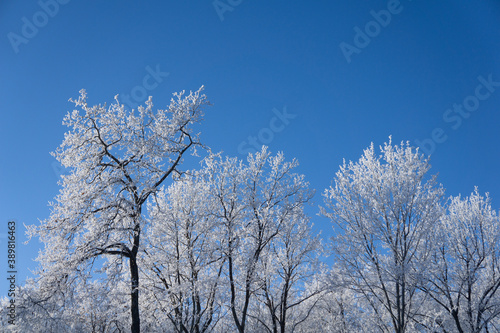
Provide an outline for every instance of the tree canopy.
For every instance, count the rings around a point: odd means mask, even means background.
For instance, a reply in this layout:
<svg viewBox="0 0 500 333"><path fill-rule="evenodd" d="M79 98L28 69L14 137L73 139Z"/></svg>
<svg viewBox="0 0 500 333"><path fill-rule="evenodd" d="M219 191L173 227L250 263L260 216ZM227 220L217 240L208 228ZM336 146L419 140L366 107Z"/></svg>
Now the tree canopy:
<svg viewBox="0 0 500 333"><path fill-rule="evenodd" d="M46 332L269 332L273 333L298 332L500 332L500 270L500 220L487 193L482 195L477 188L467 197L445 197L445 189L430 172L430 160L407 142L393 144L391 139L377 150L372 142L357 161L344 162L334 175L332 185L325 190L318 214L331 221L334 236L325 240L316 232L309 214L314 193L295 159L287 160L282 152L272 154L266 146L242 159L211 152L195 130L209 104L202 88L192 93L175 93L167 109L154 111L151 98L136 110L128 110L116 100L110 105L88 105L85 90L74 103L77 109L66 115L63 123L69 127L61 145L53 154L70 172L60 179L60 193L51 204L51 216L28 228L29 237L38 237L45 245L38 257L39 267L35 277L16 289L18 303L16 325L6 323L7 298L1 299L1 331ZM190 153L196 156L197 149L204 151L199 168L188 170L182 168L183 159Z"/></svg>

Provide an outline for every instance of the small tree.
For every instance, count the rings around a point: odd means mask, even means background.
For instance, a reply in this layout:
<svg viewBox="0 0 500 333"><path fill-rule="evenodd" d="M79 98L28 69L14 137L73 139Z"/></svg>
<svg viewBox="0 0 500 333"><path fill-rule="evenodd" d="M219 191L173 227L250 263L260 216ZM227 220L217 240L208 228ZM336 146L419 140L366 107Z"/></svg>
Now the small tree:
<svg viewBox="0 0 500 333"><path fill-rule="evenodd" d="M55 203L51 203L52 209L51 215L38 226L28 228L29 237L38 236L46 246L37 259L41 266L39 271L41 291L47 298L57 292L63 292L74 284L84 284L97 271L94 266L102 266L101 277L112 279L124 269L123 262L128 263L128 273L130 281L131 332L140 332L139 297L139 268L138 255L142 245L141 235L144 225L143 207L148 199L168 177L180 173L179 167L185 154L190 150L201 146L198 136L192 132L192 125L202 120L202 109L208 102L200 89L186 96L182 93L174 94L168 109L154 112L151 98L136 110L128 111L117 101L108 107L104 105L88 106L86 92L82 89L80 97L73 103L80 109L67 114L63 123L70 128L61 145L53 154L61 164L71 170L70 174L62 177L61 189Z"/></svg>
<svg viewBox="0 0 500 333"><path fill-rule="evenodd" d="M344 164L336 174L335 185L325 191L324 196L327 209L322 209L322 214L329 217L335 225L334 248L338 263L343 270L344 278L354 291L363 296L378 318L384 331L404 332L418 320L419 311L417 282L422 274L418 261L419 256L426 256L430 232L437 224L442 212L440 205L443 189L436 186L435 178L425 179L430 166L427 160L407 143L394 146L390 142L381 147L381 156L376 156L373 145L364 151L364 155L355 163Z"/></svg>

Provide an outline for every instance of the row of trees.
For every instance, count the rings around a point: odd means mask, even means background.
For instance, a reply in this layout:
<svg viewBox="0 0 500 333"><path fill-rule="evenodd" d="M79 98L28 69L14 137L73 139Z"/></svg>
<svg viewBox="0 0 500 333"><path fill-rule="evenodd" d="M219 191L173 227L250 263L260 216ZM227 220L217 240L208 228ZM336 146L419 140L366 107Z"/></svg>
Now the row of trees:
<svg viewBox="0 0 500 333"><path fill-rule="evenodd" d="M470 196L445 199L444 190L429 173L429 161L409 144L385 143L378 155L372 144L357 162L345 163L335 175L333 184L324 193L320 214L330 219L334 228L334 236L323 244L304 210L314 195L303 175L296 173L297 161L286 161L282 153L273 155L264 148L243 161L208 152L199 169L187 171L180 168L187 153L205 148L192 128L202 119L204 107L210 103L200 91L176 94L167 109L154 111L151 99L136 111L128 111L117 101L109 106L88 106L85 91L74 103L79 110L68 114L63 122L71 128L54 156L72 172L61 180L61 190L52 206L50 217L28 231L31 236L39 237L45 245L38 258L40 265L36 280L31 280L17 290L17 323L8 327L5 311L8 299L2 300L1 321L3 330L30 332L279 332L500 332L499 220L487 195L483 196L476 189Z"/></svg>
<svg viewBox="0 0 500 333"><path fill-rule="evenodd" d="M350 290L363 301L363 310L370 312L370 319L365 321L378 332L500 332L499 320L500 298L497 292L500 285L500 229L499 218L491 208L489 196L482 197L476 189L468 198L455 197L443 202L444 191L435 178L427 176L430 166L427 160L408 144L393 147L390 142L381 148L381 155L376 156L373 144L357 163L344 164L336 174L335 185L329 188L324 195L326 206L321 212L334 222L336 233L333 240L336 263L342 287Z"/></svg>

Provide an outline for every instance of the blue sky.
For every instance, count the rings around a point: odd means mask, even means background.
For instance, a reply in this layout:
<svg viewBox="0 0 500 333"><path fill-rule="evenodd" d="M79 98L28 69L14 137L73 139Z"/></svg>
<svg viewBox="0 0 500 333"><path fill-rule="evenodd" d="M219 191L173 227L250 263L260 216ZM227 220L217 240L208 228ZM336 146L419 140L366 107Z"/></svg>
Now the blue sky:
<svg viewBox="0 0 500 333"><path fill-rule="evenodd" d="M47 203L57 195L60 170L50 154L61 142L66 128L61 125L63 116L74 107L67 99L77 97L79 89L86 88L91 104L110 102L120 93L122 102L132 105L145 100L144 95L152 95L156 108L166 107L174 91L198 89L202 84L213 106L206 110L205 120L200 128L204 142L214 150L240 157L254 145L267 144L273 152L283 151L288 158L297 158L301 164L299 169L317 191L314 203L321 204L320 193L329 185L342 159L357 160L369 144L382 145L391 134L394 141L408 140L432 154L432 173L438 173L448 195L470 194L477 185L482 193L490 191L495 209L500 206L500 151L498 126L500 118L500 4L497 0L471 1L458 0L322 1L315 2L226 0L188 1L89 1L63 0L19 1L5 0L0 5L0 150L0 241L1 267L5 267L7 221L14 218L18 226L18 278L21 282L37 264L33 260L40 246L36 239L24 246L24 224L36 224L50 214ZM313 215L313 222L327 236L332 226L324 219ZM5 278L0 278L0 296L7 293Z"/></svg>

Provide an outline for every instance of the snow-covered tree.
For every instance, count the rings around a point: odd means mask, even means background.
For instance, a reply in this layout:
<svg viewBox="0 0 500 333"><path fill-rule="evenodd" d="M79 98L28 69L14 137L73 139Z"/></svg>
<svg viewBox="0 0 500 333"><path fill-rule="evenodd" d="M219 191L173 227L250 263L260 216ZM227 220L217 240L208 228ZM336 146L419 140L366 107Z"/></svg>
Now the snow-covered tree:
<svg viewBox="0 0 500 333"><path fill-rule="evenodd" d="M373 312L370 307L363 304L363 299L358 296L348 288L335 287L334 289L325 291L308 300L304 304L308 315L307 320L301 322L293 332L308 333L324 332L335 333L349 333L353 332L364 333L370 333L381 332L377 326L377 322L373 320Z"/></svg>
<svg viewBox="0 0 500 333"><path fill-rule="evenodd" d="M37 256L40 263L39 295L42 300L80 288L97 274L109 280L116 279L121 272L127 271L130 284L130 319L132 332L140 332L139 295L139 253L142 246L141 235L145 222L143 208L148 199L170 176L181 173L179 168L186 153L202 146L192 126L201 120L203 107L209 103L199 89L186 96L184 92L175 94L166 110L154 111L151 98L136 110L129 111L117 101L108 107L104 105L88 106L86 93L83 89L79 98L73 101L78 109L67 114L63 123L70 128L61 145L53 154L62 165L70 169L70 174L62 176L61 189L52 206L51 215L38 226L31 226L28 231L29 236L38 236L46 248Z"/></svg>
<svg viewBox="0 0 500 333"><path fill-rule="evenodd" d="M123 281L117 284L109 283L103 284L97 281L92 281L85 285L78 285L76 289L53 295L49 298L43 298L43 291L34 280L28 280L25 285L18 289L16 312L16 326L10 326L11 332L41 332L54 333L77 332L99 332L104 333L129 331L126 327L130 327L130 317L125 310L129 310L130 304L125 296L130 293L127 284ZM0 319L2 332L10 332ZM0 311L1 319L6 318L3 314L3 303Z"/></svg>
<svg viewBox="0 0 500 333"><path fill-rule="evenodd" d="M450 199L447 215L443 217L433 232L435 236L434 241L435 246L425 275L426 279L423 289L443 310L443 314L436 319L444 331L453 331L463 333L495 332L500 331L500 291L500 220L495 211L491 209L490 198L481 196L476 188L470 196L463 199L459 196Z"/></svg>
<svg viewBox="0 0 500 333"><path fill-rule="evenodd" d="M262 286L262 274L273 274L273 269L266 272L259 271L272 253L271 248L273 241L293 223L293 219L301 216L303 205L311 199L313 193L308 188L308 183L304 181L304 176L294 173L293 169L297 166L297 161L286 162L281 152L272 157L265 146L260 153L249 154L246 164L234 158L225 158L214 156L205 160L203 171L205 180L209 184L210 196L214 198L216 205L211 217L218 220L221 228L220 246L225 259L225 267L224 274L226 278L225 291L229 298L228 308L238 332L246 332L250 309L254 306L251 302L257 292Z"/></svg>
<svg viewBox="0 0 500 333"><path fill-rule="evenodd" d="M7 306L10 301L6 298L0 299L0 320L2 332L47 332L51 333L60 332L68 332L71 321L69 323L66 319L65 314L58 310L62 309L62 304L69 303L58 294L44 300L38 291L32 280L28 280L25 285L16 289L16 316L15 325L8 325Z"/></svg>
<svg viewBox="0 0 500 333"><path fill-rule="evenodd" d="M151 225L145 236L149 239L148 245L144 252L145 274L144 282L148 313L155 314L159 321L166 319L174 332L196 332L201 333L211 331L218 321L221 311L220 289L222 269L224 260L220 247L220 236L218 221L210 216L213 200L208 194L207 184L195 176L188 175L155 195L153 200L148 206Z"/></svg>
<svg viewBox="0 0 500 333"><path fill-rule="evenodd" d="M392 145L390 141L381 148L381 155L376 156L373 144L364 153L358 162L344 163L336 174L333 185L324 192L326 208L322 208L322 213L334 222L336 236L332 239L337 262L343 273L343 278L355 293L364 297L365 304L369 304L378 319L381 331L400 333L410 331L411 327L420 321L420 311L423 298L418 295L417 283L424 272L419 264L428 253L430 233L436 226L442 214L441 202L444 189L436 185L435 177L426 177L430 166L426 159L408 144Z"/></svg>
<svg viewBox="0 0 500 333"><path fill-rule="evenodd" d="M278 333L292 331L303 322L307 320L310 310L306 305L314 306L315 302L306 302L323 291L322 285L313 281L320 268L318 258L322 251L319 236L315 236L312 231L312 227L309 218L298 208L296 213L289 218L282 229L270 244L269 248L259 266L259 272L258 276L260 288L256 293L258 303L265 306L266 311L262 314L258 313L251 315L265 327L267 332Z"/></svg>

